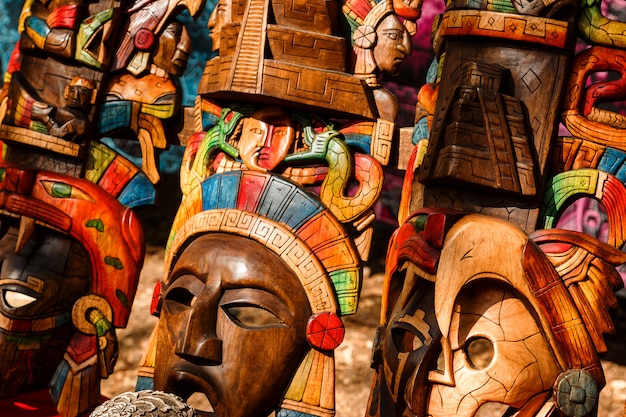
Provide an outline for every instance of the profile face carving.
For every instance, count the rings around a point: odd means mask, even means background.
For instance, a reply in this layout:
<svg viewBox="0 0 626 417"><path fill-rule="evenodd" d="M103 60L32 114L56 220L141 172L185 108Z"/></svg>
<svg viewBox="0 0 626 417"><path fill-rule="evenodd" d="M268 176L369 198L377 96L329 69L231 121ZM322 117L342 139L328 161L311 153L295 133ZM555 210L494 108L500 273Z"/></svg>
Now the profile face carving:
<svg viewBox="0 0 626 417"><path fill-rule="evenodd" d="M373 53L378 69L391 75L398 75L401 67L406 58L411 52L412 48L411 39L408 31L399 19L396 14L387 14L376 28L377 40L376 44L373 48Z"/></svg>
<svg viewBox="0 0 626 417"><path fill-rule="evenodd" d="M12 228L0 238L0 252L3 256L0 272L0 398L45 388L63 355L72 335L76 330L72 324L71 313L74 302L89 291L91 281L89 260L83 248L71 239L52 232L35 232L35 238L28 241L20 253L16 253L17 229Z"/></svg>
<svg viewBox="0 0 626 417"><path fill-rule="evenodd" d="M284 111L274 108L265 108L256 112L243 121L243 128L238 147L241 159L249 169L264 171L271 171L285 158L295 138L295 130L289 117Z"/></svg>
<svg viewBox="0 0 626 417"><path fill-rule="evenodd" d="M177 20L166 26L163 32L159 37L158 49L154 57L154 63L165 70L168 74L175 76L181 76L186 68L191 50L191 38L185 26L178 22Z"/></svg>
<svg viewBox="0 0 626 417"><path fill-rule="evenodd" d="M311 311L305 292L298 278L278 256L257 242L240 236L217 233L210 233L197 238L186 248L175 263L170 274L168 289L164 293L158 329L157 353L154 380L155 389L173 393L185 399L197 392L204 394L218 416L240 417L268 415L279 401L308 347L306 340L306 327Z"/></svg>
<svg viewBox="0 0 626 417"><path fill-rule="evenodd" d="M213 51L218 51L220 48L221 31L224 24L228 23L230 19L230 0L219 0L216 5L211 14L208 21L209 37L211 39Z"/></svg>
<svg viewBox="0 0 626 417"><path fill-rule="evenodd" d="M400 416L407 406L414 406L406 387L425 380L430 365L436 358L438 354L436 347L440 340L440 333L433 310L434 286L432 282L421 280L417 282L410 282L411 278L407 277L404 288L395 291L402 290L391 314L384 336L383 352L385 372L385 383L388 388L384 393L389 395L389 399L395 406L395 413Z"/></svg>

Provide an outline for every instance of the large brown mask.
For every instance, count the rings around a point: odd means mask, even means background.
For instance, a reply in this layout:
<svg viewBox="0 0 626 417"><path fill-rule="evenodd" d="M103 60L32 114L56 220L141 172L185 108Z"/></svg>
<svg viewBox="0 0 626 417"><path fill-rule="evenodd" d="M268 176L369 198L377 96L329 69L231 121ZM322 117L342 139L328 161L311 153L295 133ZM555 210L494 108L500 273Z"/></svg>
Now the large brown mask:
<svg viewBox="0 0 626 417"><path fill-rule="evenodd" d="M308 348L306 340L306 327L311 311L305 292L298 278L278 256L257 242L239 236L215 233L199 237L186 247L172 268L163 297L163 304L157 329L158 335L154 383L155 389L174 393L186 399L195 393L204 394L219 417L267 416L278 404L292 376Z"/></svg>

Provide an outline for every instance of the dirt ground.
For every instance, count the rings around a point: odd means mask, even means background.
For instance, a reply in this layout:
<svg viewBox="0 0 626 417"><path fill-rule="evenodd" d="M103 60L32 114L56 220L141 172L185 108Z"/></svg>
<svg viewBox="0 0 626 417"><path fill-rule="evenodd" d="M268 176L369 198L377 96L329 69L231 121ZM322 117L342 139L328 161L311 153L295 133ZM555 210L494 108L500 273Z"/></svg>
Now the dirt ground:
<svg viewBox="0 0 626 417"><path fill-rule="evenodd" d="M369 366L371 349L379 314L382 280L382 261L376 261L367 268L358 314L345 318L346 337L343 343L336 351L337 399L337 417L363 417L369 392L372 376L372 371ZM146 346L150 332L157 319L148 314L154 285L161 277L163 264L163 251L161 247L149 246L138 292L133 307L128 328L118 331L121 347L121 355L113 375L103 382L103 395L110 396L133 389L136 378L136 370ZM621 298L621 308L616 313L617 334L608 337L609 353L603 363L607 378L607 385L601 393L599 417L613 417L622 416L626 394L626 298ZM481 412L482 416L502 416L498 409Z"/></svg>

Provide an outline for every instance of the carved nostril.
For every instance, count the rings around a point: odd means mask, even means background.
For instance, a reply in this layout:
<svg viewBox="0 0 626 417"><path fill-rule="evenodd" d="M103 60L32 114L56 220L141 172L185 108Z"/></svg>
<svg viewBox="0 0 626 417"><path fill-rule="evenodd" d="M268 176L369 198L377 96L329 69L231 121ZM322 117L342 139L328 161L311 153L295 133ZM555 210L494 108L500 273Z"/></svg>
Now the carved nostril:
<svg viewBox="0 0 626 417"><path fill-rule="evenodd" d="M214 337L193 340L195 339L192 337L183 336L178 339L175 352L177 356L194 363L205 366L221 364L222 358L222 341Z"/></svg>

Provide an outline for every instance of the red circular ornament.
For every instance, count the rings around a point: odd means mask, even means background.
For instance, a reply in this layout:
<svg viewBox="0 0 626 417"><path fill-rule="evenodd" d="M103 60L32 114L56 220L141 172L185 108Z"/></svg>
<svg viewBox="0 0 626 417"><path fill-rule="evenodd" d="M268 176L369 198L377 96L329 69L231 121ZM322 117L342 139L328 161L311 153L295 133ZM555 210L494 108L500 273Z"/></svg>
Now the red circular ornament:
<svg viewBox="0 0 626 417"><path fill-rule="evenodd" d="M142 51L147 50L151 48L154 42L154 36L153 32L145 28L140 28L135 35L134 42L136 48Z"/></svg>
<svg viewBox="0 0 626 417"><path fill-rule="evenodd" d="M334 313L328 312L314 314L309 320L307 326L307 339L310 345L316 349L329 351L337 348L343 341L345 333L345 328L340 318Z"/></svg>

